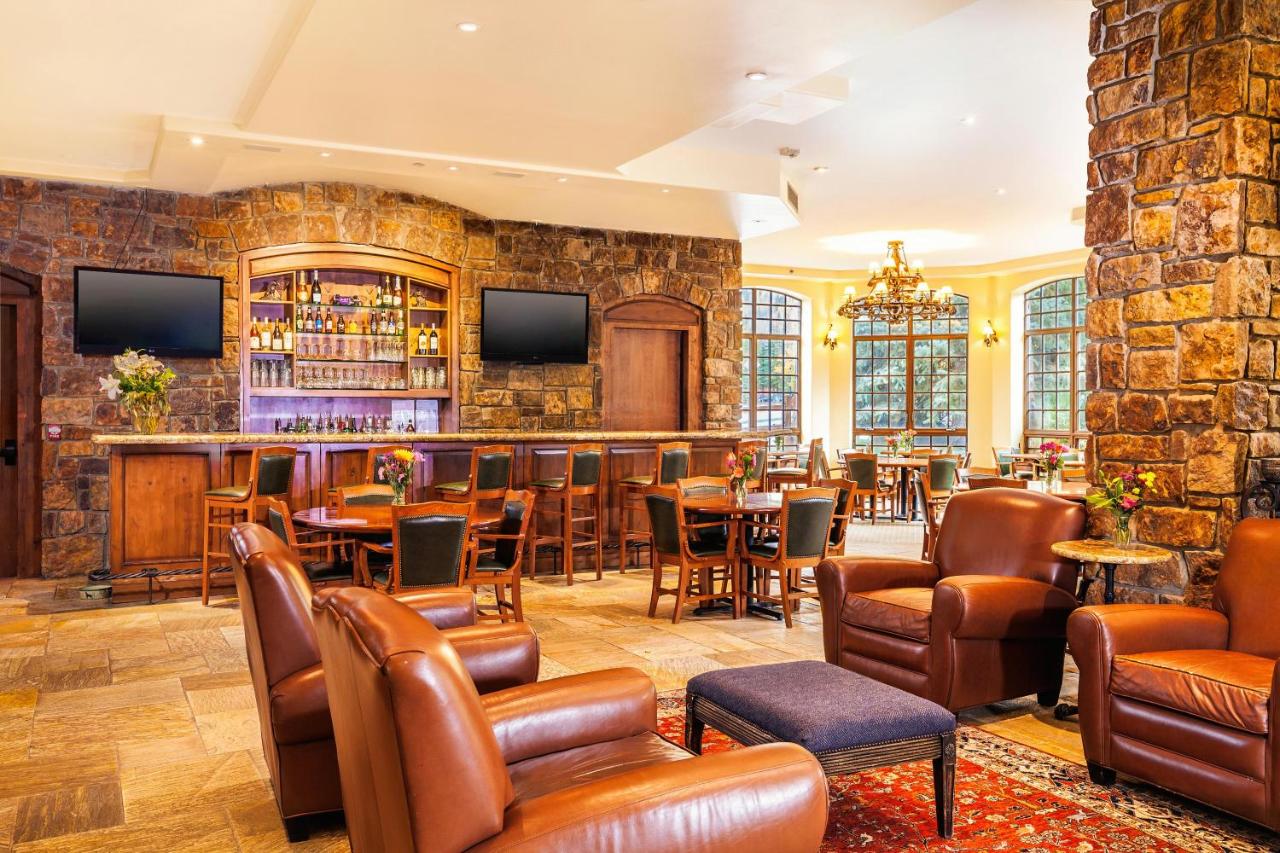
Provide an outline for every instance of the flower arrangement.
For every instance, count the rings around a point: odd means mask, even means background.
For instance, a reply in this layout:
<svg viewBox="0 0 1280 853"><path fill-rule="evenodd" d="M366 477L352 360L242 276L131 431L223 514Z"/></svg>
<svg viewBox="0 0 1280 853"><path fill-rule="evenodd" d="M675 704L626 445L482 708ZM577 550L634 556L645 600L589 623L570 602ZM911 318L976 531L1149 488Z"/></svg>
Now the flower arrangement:
<svg viewBox="0 0 1280 853"><path fill-rule="evenodd" d="M1065 463L1065 454L1071 452L1071 448L1059 443L1051 441L1045 441L1038 447L1041 454L1041 460L1046 472L1046 481L1055 482L1061 479L1061 473Z"/></svg>
<svg viewBox="0 0 1280 853"><path fill-rule="evenodd" d="M141 433L150 434L156 432L160 417L169 413L170 409L166 390L176 378L176 374L151 355L128 349L122 354L112 359L113 371L109 376L99 378L100 388L112 400L120 399L122 406L129 415L136 429Z"/></svg>
<svg viewBox="0 0 1280 853"><path fill-rule="evenodd" d="M912 451L914 447L915 432L911 430L902 430L888 439L887 443L887 447L889 455L909 455Z"/></svg>
<svg viewBox="0 0 1280 853"><path fill-rule="evenodd" d="M746 482L758 464L760 451L756 448L749 447L743 449L741 454L729 453L726 458L726 466L729 477L730 488L740 502L746 497Z"/></svg>
<svg viewBox="0 0 1280 853"><path fill-rule="evenodd" d="M1105 510L1110 513L1115 522L1114 540L1118 546L1128 546L1132 540L1130 524L1133 515L1144 506L1147 493L1153 488L1156 474L1150 471L1143 471L1136 467L1116 477L1102 477L1098 489L1087 495L1086 500L1091 507Z"/></svg>
<svg viewBox="0 0 1280 853"><path fill-rule="evenodd" d="M382 456L377 473L379 478L391 486L393 493L393 505L401 505L405 504L405 494L412 481L415 466L425 459L420 452L400 448Z"/></svg>

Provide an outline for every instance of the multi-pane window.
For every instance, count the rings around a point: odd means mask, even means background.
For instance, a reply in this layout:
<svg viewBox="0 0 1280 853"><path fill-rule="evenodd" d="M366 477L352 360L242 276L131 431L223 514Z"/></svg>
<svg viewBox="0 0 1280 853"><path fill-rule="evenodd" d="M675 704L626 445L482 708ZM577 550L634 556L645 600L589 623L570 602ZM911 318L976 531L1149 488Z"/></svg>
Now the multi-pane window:
<svg viewBox="0 0 1280 853"><path fill-rule="evenodd" d="M854 378L854 443L882 452L891 436L908 428L916 433L915 446L946 448L962 453L967 447L968 378L968 298L956 295L956 315L944 319L895 324L858 320L853 324Z"/></svg>
<svg viewBox="0 0 1280 853"><path fill-rule="evenodd" d="M1024 434L1028 448L1034 448L1047 439L1074 444L1086 437L1085 404L1087 393L1084 380L1086 341L1084 329L1087 300L1085 280L1082 276L1049 282L1030 291L1025 295L1024 308Z"/></svg>
<svg viewBox="0 0 1280 853"><path fill-rule="evenodd" d="M776 437L772 443L777 448L793 448L798 445L800 428L800 388L802 311L800 299L782 292L760 288L743 288L742 293L742 393L741 424L743 429L764 431L789 430L787 434Z"/></svg>

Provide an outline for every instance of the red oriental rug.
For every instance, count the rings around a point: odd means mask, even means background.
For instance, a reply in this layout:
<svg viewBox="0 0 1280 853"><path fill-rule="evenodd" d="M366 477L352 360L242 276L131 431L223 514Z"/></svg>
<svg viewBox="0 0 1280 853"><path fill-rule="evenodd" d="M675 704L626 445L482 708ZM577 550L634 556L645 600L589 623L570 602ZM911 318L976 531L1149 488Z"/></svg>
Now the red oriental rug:
<svg viewBox="0 0 1280 853"><path fill-rule="evenodd" d="M957 732L958 750L954 838L944 841L935 834L931 761L830 778L830 813L822 851L1029 851L1033 853L1155 852L1261 851L1280 850L1280 836L1141 784L1122 782L1107 789L1091 783L1085 768L964 724ZM659 697L660 733L679 744L683 742L684 692L672 691ZM742 747L708 725L702 742L705 753Z"/></svg>

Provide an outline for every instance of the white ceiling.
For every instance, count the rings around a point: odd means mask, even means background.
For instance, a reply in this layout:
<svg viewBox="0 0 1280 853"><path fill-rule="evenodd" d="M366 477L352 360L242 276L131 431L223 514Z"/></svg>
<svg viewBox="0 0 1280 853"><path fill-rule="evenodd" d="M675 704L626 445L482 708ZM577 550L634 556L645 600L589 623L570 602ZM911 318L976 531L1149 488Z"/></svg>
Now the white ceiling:
<svg viewBox="0 0 1280 853"><path fill-rule="evenodd" d="M860 267L868 260L869 231L906 234L909 249L936 264L980 263L1076 248L1083 237L1070 212L1084 201L1088 0L446 0L208 0L200 3L0 0L0 173L133 184L200 192L292 180L352 180L426 193L494 217L743 238L747 262L826 268ZM783 177L801 193L798 218L779 199ZM746 70L768 70L766 82L745 80ZM776 155L782 145L801 149L794 160ZM461 20L480 24L476 33L458 32ZM743 118L772 109L771 120Z"/></svg>

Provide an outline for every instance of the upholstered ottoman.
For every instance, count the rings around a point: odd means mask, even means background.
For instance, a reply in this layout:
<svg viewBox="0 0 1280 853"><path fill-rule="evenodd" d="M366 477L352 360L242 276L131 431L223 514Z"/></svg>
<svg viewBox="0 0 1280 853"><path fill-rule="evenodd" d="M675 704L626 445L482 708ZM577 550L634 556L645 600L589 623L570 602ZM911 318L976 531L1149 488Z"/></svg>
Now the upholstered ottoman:
<svg viewBox="0 0 1280 853"><path fill-rule="evenodd" d="M940 836L948 839L952 834L955 766L955 716L941 706L896 688L822 661L801 661L704 672L689 681L686 690L685 746L700 754L703 728L706 723L743 744L753 745L779 741L797 743L813 753L829 776L926 759L933 759L937 829Z"/></svg>

